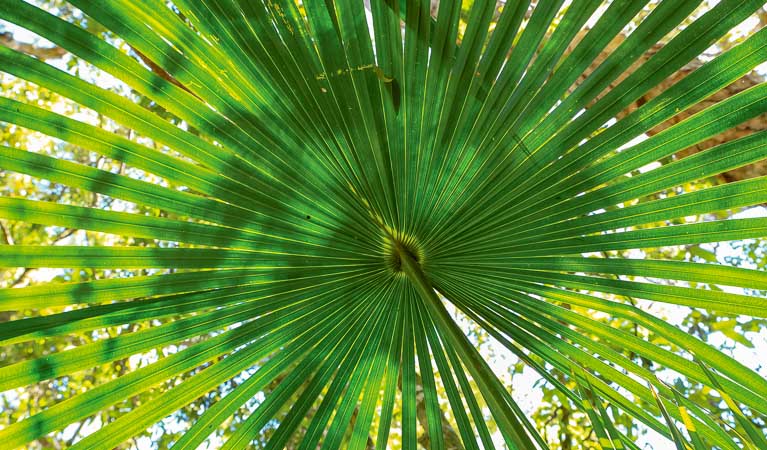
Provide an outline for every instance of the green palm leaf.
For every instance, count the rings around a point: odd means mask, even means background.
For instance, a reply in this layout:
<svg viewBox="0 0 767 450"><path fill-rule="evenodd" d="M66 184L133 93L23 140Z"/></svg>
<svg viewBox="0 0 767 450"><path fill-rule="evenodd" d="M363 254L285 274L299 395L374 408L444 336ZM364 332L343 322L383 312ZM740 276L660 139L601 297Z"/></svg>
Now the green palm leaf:
<svg viewBox="0 0 767 450"><path fill-rule="evenodd" d="M620 251L767 237L767 218L734 219L665 225L672 220L767 202L767 176L649 201L635 200L766 158L767 133L755 133L632 177L624 176L767 112L767 85L760 83L635 144L627 143L742 77L767 59L767 29L760 30L613 124L608 121L698 55L764 4L759 0L723 0L673 36L646 63L618 81L640 56L684 22L701 2L663 0L603 62L581 82L577 79L648 2L614 0L590 23L601 2L507 1L495 20L495 1L472 1L463 30L461 1L442 1L432 17L430 1L359 1L119 0L70 2L112 33L108 40L20 0L0 0L0 18L39 34L155 102L174 118L173 123L126 98L15 50L0 47L0 70L47 88L122 125L154 143L152 147L34 105L0 97L0 120L55 137L152 175L152 180L108 171L16 148L0 147L0 167L165 212L162 216L7 197L0 198L0 218L145 239L146 246L1 246L0 259L5 267L48 268L157 269L141 276L0 289L0 311L46 310L46 314L0 323L0 340L5 346L135 324L144 327L54 353L0 366L0 390L16 389L186 341L194 343L0 430L0 446L14 449L145 392L148 399L73 445L78 448L113 448L245 373L247 377L202 414L174 445L194 449L219 430L232 426L225 448L246 448L269 423L277 427L265 447L384 448L395 420L401 421L403 449L417 448L420 428L431 448L546 448L546 443L456 319L465 316L505 346L588 414L603 448L637 448L611 420L605 402L685 448L736 448L745 438L712 420L705 404L683 398L644 367L607 345L614 344L722 393L752 443L765 442L738 404L755 414L767 415L767 380L739 361L622 299L633 297L736 315L767 316L764 297L640 281L649 278L767 290L766 273L716 264L620 258ZM594 319L588 312L601 312L636 324L681 347L679 353ZM444 405L449 405L457 431L445 433ZM229 419L258 397L264 397L233 425ZM682 423L694 442L686 443L677 425Z"/></svg>

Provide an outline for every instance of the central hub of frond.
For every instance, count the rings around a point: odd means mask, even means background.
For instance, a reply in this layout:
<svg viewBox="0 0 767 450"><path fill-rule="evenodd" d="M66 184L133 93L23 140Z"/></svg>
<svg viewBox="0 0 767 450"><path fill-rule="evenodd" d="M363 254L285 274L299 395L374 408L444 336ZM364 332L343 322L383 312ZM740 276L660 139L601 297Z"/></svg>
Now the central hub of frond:
<svg viewBox="0 0 767 450"><path fill-rule="evenodd" d="M424 256L414 239L405 237L399 238L393 238L387 237L385 240L385 254L386 262L393 272L398 273L403 271L403 259L408 258L416 263L420 264L423 262Z"/></svg>

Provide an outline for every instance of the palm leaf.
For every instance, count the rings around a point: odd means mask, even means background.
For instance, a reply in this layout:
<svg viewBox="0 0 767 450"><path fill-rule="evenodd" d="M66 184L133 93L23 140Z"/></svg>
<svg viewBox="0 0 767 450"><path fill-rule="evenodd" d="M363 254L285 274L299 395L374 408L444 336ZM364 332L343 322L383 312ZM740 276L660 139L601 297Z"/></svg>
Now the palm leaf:
<svg viewBox="0 0 767 450"><path fill-rule="evenodd" d="M756 133L634 176L624 176L767 112L767 85L761 84L730 97L636 144L627 143L740 78L767 59L767 29L760 30L613 124L608 121L697 56L764 4L758 0L723 0L666 40L701 2L663 0L611 54L581 82L579 77L648 2L614 0L587 26L601 2L564 6L564 1L508 1L496 21L494 0L474 0L464 24L459 1L441 1L434 17L429 1L353 1L123 0L70 2L111 32L105 39L21 0L0 0L0 18L43 36L162 107L172 119L153 114L134 101L29 56L0 46L1 70L57 93L134 131L154 147L33 105L0 96L0 120L57 138L152 175L136 178L17 148L0 147L0 167L132 203L163 215L0 197L0 218L149 240L148 246L1 246L2 266L34 268L156 269L151 275L0 289L0 310L45 312L0 324L0 341L7 345L141 323L145 327L58 352L0 366L0 390L18 389L191 339L195 344L55 404L0 431L3 447L16 447L56 432L144 392L149 399L76 443L79 448L114 448L244 373L248 377L201 414L175 445L193 449L224 429L253 398L264 397L236 421L225 448L247 448L268 424L277 424L265 447L384 448L396 416L401 417L402 448L416 448L421 428L432 448L449 448L442 403L450 404L462 447L545 448L544 441L456 319L465 316L534 369L590 417L604 448L636 448L609 420L603 401L674 441L678 448L737 448L738 434L719 427L703 405L682 398L645 368L605 344L612 343L722 393L753 443L765 442L736 404L767 415L767 380L742 363L622 299L633 297L736 315L767 317L767 302L758 296L638 281L649 278L766 290L765 273L716 264L621 258L620 251L758 238L767 236L767 218L731 219L665 226L668 221L767 202L767 178L763 177L648 201L634 201L766 158L767 133ZM679 353L596 320L588 312L600 312L632 322L681 347ZM662 38L666 44L638 69L630 66ZM694 443L686 444L674 421L684 423ZM576 390L549 373L553 368L575 383Z"/></svg>

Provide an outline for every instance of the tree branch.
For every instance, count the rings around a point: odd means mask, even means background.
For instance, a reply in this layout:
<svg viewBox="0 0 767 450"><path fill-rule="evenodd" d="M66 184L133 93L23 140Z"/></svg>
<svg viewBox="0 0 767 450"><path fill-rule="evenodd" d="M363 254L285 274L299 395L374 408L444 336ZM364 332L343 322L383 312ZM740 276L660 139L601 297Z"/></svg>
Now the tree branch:
<svg viewBox="0 0 767 450"><path fill-rule="evenodd" d="M764 82L765 78L754 72L751 72L712 95L653 128L647 132L647 136L653 136L701 111L742 91ZM676 153L677 158L682 158L713 147L759 131L767 130L767 112L740 124L735 127ZM638 98L625 109L615 116L619 120L630 114L690 74L705 63L701 60L695 59ZM767 175L767 159L721 173L717 177L720 181L728 183L764 175ZM614 88L657 53L664 45L656 44L646 52L625 72L612 82L604 92ZM621 35L607 46L579 78L579 84L587 77L625 40L625 36ZM584 30L568 49L568 53L573 50L582 36L589 30ZM767 10L759 14L760 20L767 20Z"/></svg>
<svg viewBox="0 0 767 450"><path fill-rule="evenodd" d="M0 233L2 233L3 242L7 245L14 245L14 241L12 235L8 229L4 224L2 220L0 220Z"/></svg>
<svg viewBox="0 0 767 450"><path fill-rule="evenodd" d="M68 53L65 49L57 46L53 47L41 47L33 44L21 42L15 39L12 33L8 32L0 33L0 44L7 47L36 57L42 60L53 59L57 59L62 57Z"/></svg>
<svg viewBox="0 0 767 450"><path fill-rule="evenodd" d="M171 83L191 94L199 99L199 97L191 91L168 72L157 64L144 54L137 49L131 46L131 50L150 68L150 70L162 78Z"/></svg>

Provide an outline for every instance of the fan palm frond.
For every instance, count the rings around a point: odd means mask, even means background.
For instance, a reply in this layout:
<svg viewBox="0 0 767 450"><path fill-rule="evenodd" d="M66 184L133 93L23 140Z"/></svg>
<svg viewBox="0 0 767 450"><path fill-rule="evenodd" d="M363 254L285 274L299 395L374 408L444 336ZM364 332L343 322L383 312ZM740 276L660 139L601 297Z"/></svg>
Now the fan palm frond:
<svg viewBox="0 0 767 450"><path fill-rule="evenodd" d="M589 416L602 448L637 448L606 412L605 402L685 448L767 448L764 434L752 427L746 414L767 414L767 380L746 365L624 299L631 297L736 315L767 317L765 298L677 283L652 284L653 279L767 290L766 273L722 265L621 257L621 251L757 238L767 235L765 217L670 224L677 219L767 202L767 178L761 177L648 201L635 200L766 158L767 132L755 133L639 174L637 170L767 112L767 84L747 89L641 141L635 138L722 89L767 60L767 29L760 30L619 120L610 120L762 7L763 0L723 0L675 33L701 1L663 0L586 79L578 79L648 2L613 0L601 10L599 1L508 1L495 19L496 1L474 0L463 29L460 1L442 1L433 18L429 1L363 1L71 0L72 4L112 33L107 40L21 0L0 0L0 18L48 39L156 103L175 118L171 122L132 100L15 50L0 46L0 70L44 87L113 120L156 144L155 148L32 104L0 97L0 120L63 140L155 176L133 177L17 148L0 147L0 167L165 212L162 216L8 197L0 198L0 218L148 239L145 246L0 246L2 266L34 268L158 269L153 274L0 290L0 310L15 311L55 308L51 314L0 323L0 340L6 345L136 323L148 326L0 368L0 390L20 388L189 340L194 344L51 406L0 431L0 447L14 448L83 420L130 397L162 385L170 386L73 445L77 448L113 448L245 372L248 377L201 414L174 446L195 449L253 397L269 392L235 428L224 448L246 448L268 423L278 423L265 448L277 449L298 438L301 449L386 447L396 408L401 411L402 449L417 448L420 401L431 448L445 448L442 407L448 404L464 448L494 447L493 429L509 449L546 448L546 443L455 318L465 316L535 370ZM737 429L723 430L703 405L683 397L615 346L719 391L737 415ZM614 328L587 312L599 312L634 323L682 350ZM631 65L662 39L666 44L638 69Z"/></svg>

